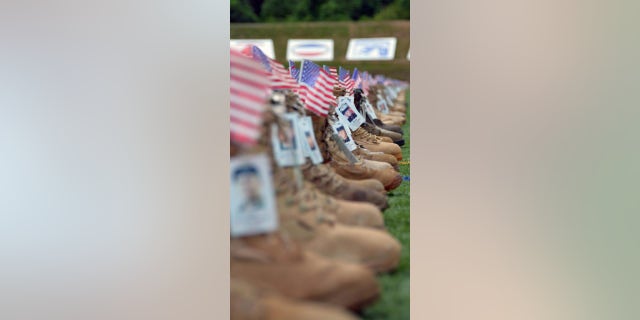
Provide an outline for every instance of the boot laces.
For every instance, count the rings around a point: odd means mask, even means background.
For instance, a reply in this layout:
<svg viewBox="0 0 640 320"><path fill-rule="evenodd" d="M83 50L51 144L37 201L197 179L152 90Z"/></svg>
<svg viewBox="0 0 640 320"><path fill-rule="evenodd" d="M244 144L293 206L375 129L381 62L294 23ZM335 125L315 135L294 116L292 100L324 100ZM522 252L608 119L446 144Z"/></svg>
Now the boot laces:
<svg viewBox="0 0 640 320"><path fill-rule="evenodd" d="M354 131L353 132L354 137L357 137L365 141L372 143L377 144L380 142L380 138L374 135L373 135L364 129L360 127Z"/></svg>

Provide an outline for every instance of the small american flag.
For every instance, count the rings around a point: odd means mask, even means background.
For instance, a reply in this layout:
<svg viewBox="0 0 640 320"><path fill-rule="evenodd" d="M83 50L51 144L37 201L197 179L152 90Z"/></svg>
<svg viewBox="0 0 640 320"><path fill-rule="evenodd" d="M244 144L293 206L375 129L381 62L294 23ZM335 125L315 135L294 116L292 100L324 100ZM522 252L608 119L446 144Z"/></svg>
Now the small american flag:
<svg viewBox="0 0 640 320"><path fill-rule="evenodd" d="M369 73L366 71L364 71L361 75L361 87L364 93L364 94L368 96L370 83L369 80Z"/></svg>
<svg viewBox="0 0 640 320"><path fill-rule="evenodd" d="M270 92L270 81L267 73L262 65L256 61L244 55L240 52L232 49L230 52L230 132L231 140L246 145L255 145L261 133L262 115L266 107L266 102Z"/></svg>
<svg viewBox="0 0 640 320"><path fill-rule="evenodd" d="M350 75L349 70L339 67L339 79L340 85L346 88L347 92L349 92L349 93L353 92L354 86L354 82Z"/></svg>
<svg viewBox="0 0 640 320"><path fill-rule="evenodd" d="M333 80L332 85L338 85L339 83L338 74L336 68L334 67L323 65L323 68L326 73L328 73L332 80Z"/></svg>
<svg viewBox="0 0 640 320"><path fill-rule="evenodd" d="M338 77L337 69L334 67L329 66L329 72L331 76L333 79L337 79Z"/></svg>
<svg viewBox="0 0 640 320"><path fill-rule="evenodd" d="M361 89L362 81L359 72L357 68L354 68L354 70L351 78L354 82L354 88L356 88Z"/></svg>
<svg viewBox="0 0 640 320"><path fill-rule="evenodd" d="M305 98L305 104L308 109L317 114L322 116L326 116L331 105L336 105L336 100L333 94L332 80L328 74L321 68L310 60L302 60L299 76L299 81L301 85L301 89Z"/></svg>
<svg viewBox="0 0 640 320"><path fill-rule="evenodd" d="M296 68L295 63L294 61L290 60L289 61L289 69L291 76L295 79L299 79L299 70Z"/></svg>
<svg viewBox="0 0 640 320"><path fill-rule="evenodd" d="M300 86L297 81L299 78L299 71L296 67L294 61L290 60L289 61L289 71L292 78L296 80L297 87L293 89L293 92L297 94L301 102L305 102L305 98L303 93L300 89Z"/></svg>
<svg viewBox="0 0 640 320"><path fill-rule="evenodd" d="M263 53L261 49L256 46L252 46L252 54L253 58L261 62L265 69L268 71L272 89L298 89L298 84L292 77L289 72L285 69L283 65L276 61L270 58Z"/></svg>

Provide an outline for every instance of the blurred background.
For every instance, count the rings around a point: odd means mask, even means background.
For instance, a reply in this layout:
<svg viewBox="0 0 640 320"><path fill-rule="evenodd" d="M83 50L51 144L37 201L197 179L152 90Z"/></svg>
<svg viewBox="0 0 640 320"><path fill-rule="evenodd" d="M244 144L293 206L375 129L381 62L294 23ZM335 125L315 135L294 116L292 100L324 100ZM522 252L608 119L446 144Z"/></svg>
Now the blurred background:
<svg viewBox="0 0 640 320"><path fill-rule="evenodd" d="M402 80L410 80L410 65L408 60L410 28L410 0L376 0L372 1L354 0L337 1L333 0L294 0L290 1L268 0L231 0L230 5L230 39L273 39L276 59L286 66L287 39L334 39L334 61L321 61L317 63L335 66L342 66L348 69L356 68ZM395 59L391 61L347 61L345 57L350 38L374 38L376 37L397 37Z"/></svg>
<svg viewBox="0 0 640 320"><path fill-rule="evenodd" d="M230 0L231 22L273 22L330 21L365 21L374 20L378 21L389 20L409 20L410 14L410 0L375 0L371 1L355 0L302 0L290 1L268 0Z"/></svg>

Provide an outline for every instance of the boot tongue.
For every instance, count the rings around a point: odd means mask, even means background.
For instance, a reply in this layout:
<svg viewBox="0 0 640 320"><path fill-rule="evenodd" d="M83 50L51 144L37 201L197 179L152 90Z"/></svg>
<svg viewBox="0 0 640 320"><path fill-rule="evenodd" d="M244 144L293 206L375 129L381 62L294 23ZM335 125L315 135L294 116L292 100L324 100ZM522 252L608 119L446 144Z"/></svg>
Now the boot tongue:
<svg viewBox="0 0 640 320"><path fill-rule="evenodd" d="M356 138L361 139L366 141L369 142L373 142L370 137L365 130L360 127L355 130L352 133L355 139Z"/></svg>

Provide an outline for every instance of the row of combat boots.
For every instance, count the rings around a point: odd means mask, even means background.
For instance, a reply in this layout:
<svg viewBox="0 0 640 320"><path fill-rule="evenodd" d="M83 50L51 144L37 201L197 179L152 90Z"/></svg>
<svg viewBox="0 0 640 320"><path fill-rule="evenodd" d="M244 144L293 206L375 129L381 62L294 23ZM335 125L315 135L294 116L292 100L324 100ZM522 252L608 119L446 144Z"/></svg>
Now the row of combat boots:
<svg viewBox="0 0 640 320"><path fill-rule="evenodd" d="M273 232L230 238L231 319L242 320L328 320L357 320L357 312L376 301L381 292L375 274L391 272L399 265L402 244L386 231L382 210L388 207L387 192L397 188L403 181L397 169L398 161L402 159L401 145L403 132L399 126L404 123L404 94L400 93L393 107L386 113L381 113L374 119L369 119L351 133L357 148L350 153L333 132L330 124L333 108L327 118L311 113L303 115L311 117L316 141L324 162L315 164L307 158L302 165L290 167L277 165L271 138L273 127L284 128L288 125L271 104L265 113L262 125L263 134L257 146L248 149L231 142L231 158L255 154L265 154L270 158L272 183L278 222L277 227ZM297 95L290 91L276 93L288 112L306 113ZM357 107L384 96L383 87L372 87L367 98L359 88L354 91L354 100ZM344 89L337 87L334 93L338 96L345 95Z"/></svg>

